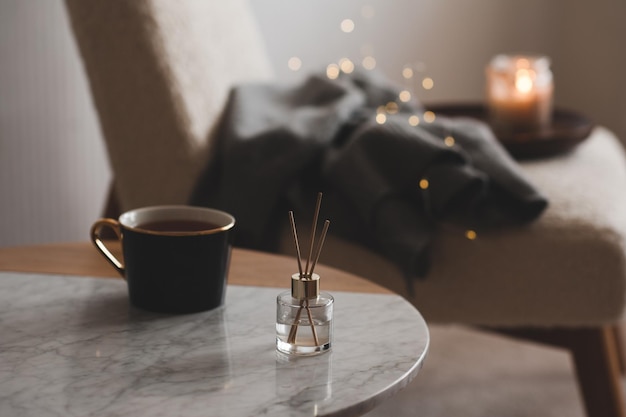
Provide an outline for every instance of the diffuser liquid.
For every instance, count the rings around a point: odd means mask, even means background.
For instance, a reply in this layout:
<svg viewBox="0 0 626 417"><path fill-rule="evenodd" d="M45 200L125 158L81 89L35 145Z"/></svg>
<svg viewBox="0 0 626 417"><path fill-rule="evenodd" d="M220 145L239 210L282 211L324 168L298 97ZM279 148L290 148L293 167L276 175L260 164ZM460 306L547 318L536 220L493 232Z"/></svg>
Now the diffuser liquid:
<svg viewBox="0 0 626 417"><path fill-rule="evenodd" d="M329 321L322 323L314 321L314 326L317 339L314 337L313 330L308 320L297 325L276 323L277 344L277 348L285 353L301 353L301 354L322 352L331 348L330 342L331 322Z"/></svg>

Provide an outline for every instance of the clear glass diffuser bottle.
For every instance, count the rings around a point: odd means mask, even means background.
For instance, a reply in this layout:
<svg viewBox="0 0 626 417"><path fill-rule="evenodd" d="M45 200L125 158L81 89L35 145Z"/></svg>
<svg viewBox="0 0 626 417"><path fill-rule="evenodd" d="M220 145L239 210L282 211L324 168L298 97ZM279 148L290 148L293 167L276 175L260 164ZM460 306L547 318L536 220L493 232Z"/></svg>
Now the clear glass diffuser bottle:
<svg viewBox="0 0 626 417"><path fill-rule="evenodd" d="M320 292L319 280L319 274L303 275L297 273L292 275L291 284L291 290L280 293L277 297L276 330L276 346L278 351L288 354L305 355L316 355L330 350L333 336L333 310L334 298L326 292Z"/></svg>

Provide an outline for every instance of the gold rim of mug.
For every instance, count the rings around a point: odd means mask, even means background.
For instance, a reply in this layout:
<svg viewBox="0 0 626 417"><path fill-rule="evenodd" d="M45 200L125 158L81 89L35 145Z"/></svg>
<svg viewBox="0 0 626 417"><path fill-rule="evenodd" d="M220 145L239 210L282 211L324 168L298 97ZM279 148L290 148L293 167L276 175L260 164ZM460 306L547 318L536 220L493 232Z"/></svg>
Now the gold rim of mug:
<svg viewBox="0 0 626 417"><path fill-rule="evenodd" d="M164 205L162 206L151 206L134 209L126 212L119 216L118 221L121 227L129 230L151 235L168 236L194 236L215 234L226 231L234 227L235 223L235 217L224 211L216 209L195 206L175 205ZM130 213L153 210L159 210L162 209L177 209L196 211L208 211L221 214L229 218L230 220L228 224L220 227L211 229L196 231L168 232L162 231L155 231L134 226L128 226L122 222L122 217ZM187 219L176 219L179 220L189 220Z"/></svg>

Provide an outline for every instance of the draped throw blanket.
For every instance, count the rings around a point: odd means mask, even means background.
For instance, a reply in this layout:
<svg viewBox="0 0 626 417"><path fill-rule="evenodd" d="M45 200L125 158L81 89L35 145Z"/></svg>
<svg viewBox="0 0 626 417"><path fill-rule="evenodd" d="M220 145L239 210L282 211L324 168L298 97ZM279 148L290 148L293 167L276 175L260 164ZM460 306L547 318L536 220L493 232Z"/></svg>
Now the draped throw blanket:
<svg viewBox="0 0 626 417"><path fill-rule="evenodd" d="M333 81L323 76L312 76L299 85L263 84L240 85L232 90L216 136L217 147L209 165L197 182L190 204L209 206L229 211L237 218L236 245L272 251L280 223L287 219L287 211L292 210L303 219L312 211L317 191L325 192L321 217L331 219L331 232L379 251L393 261L410 277L425 277L429 267L429 251L433 237L441 223L452 223L464 228L477 230L518 226L536 219L547 206L547 200L527 181L517 165L498 142L487 125L475 119L437 117L429 123L423 119L424 110L417 102L403 103L398 100L399 89L376 73L364 72L341 76Z"/></svg>

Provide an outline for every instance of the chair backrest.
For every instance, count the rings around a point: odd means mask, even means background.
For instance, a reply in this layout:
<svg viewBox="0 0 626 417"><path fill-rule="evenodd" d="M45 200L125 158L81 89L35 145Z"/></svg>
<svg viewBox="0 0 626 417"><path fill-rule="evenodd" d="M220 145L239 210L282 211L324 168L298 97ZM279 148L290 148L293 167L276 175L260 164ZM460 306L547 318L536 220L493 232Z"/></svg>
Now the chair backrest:
<svg viewBox="0 0 626 417"><path fill-rule="evenodd" d="M199 173L208 162L212 148L213 130L219 117L231 86L237 83L269 79L272 73L260 33L246 0L211 1L201 0L172 1L168 0L97 1L65 0L75 37L84 63L107 148L121 210L147 205L185 203Z"/></svg>

